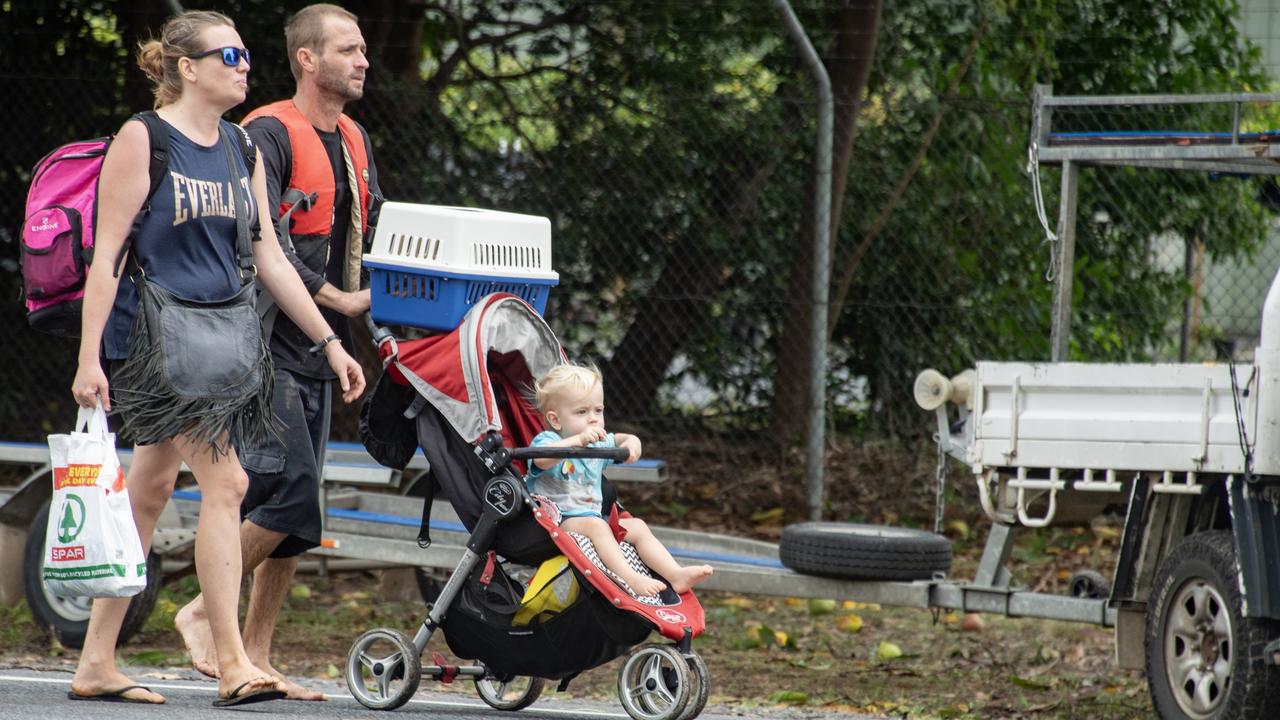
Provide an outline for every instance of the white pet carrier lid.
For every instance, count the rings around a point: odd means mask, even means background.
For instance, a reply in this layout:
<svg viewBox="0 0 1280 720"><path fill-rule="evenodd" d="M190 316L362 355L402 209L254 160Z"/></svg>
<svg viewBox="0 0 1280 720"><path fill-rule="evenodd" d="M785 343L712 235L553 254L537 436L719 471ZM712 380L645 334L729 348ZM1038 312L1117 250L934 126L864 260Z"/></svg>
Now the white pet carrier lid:
<svg viewBox="0 0 1280 720"><path fill-rule="evenodd" d="M364 257L364 261L419 271L423 270L492 277L558 281L558 274L552 269L550 221L544 217L492 210L394 202L386 202L382 207L371 250Z"/></svg>

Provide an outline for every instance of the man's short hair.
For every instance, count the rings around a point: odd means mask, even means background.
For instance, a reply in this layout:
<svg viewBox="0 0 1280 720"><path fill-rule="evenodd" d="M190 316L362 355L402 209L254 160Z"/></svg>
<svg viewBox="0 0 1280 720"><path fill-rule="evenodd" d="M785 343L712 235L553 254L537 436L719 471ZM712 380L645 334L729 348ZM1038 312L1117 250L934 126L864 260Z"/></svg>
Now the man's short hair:
<svg viewBox="0 0 1280 720"><path fill-rule="evenodd" d="M326 17L338 17L358 22L357 16L343 8L333 4L321 3L307 6L294 15L285 28L286 44L292 74L296 81L301 80L301 68L297 59L298 49L306 48L317 54L322 53L324 48L324 22Z"/></svg>

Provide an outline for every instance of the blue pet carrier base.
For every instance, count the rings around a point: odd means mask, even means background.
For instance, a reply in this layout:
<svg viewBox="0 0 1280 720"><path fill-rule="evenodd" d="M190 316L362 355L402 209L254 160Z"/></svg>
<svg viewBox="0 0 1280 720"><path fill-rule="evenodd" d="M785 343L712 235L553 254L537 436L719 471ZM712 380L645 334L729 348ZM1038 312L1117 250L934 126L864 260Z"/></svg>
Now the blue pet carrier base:
<svg viewBox="0 0 1280 720"><path fill-rule="evenodd" d="M515 278L510 276L455 273L434 269L418 269L366 259L364 266L371 271L371 313L375 322L400 325L439 331L450 331L457 327L467 312L480 298L495 292L510 292L527 302L540 314L544 312L551 288L559 283L556 279Z"/></svg>

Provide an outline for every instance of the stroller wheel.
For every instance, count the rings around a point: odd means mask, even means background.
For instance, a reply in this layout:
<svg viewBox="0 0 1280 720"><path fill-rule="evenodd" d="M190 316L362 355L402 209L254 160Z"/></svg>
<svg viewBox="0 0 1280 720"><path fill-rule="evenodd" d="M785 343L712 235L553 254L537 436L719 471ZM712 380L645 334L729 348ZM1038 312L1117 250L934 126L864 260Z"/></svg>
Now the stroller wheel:
<svg viewBox="0 0 1280 720"><path fill-rule="evenodd" d="M507 711L516 711L528 707L540 697L545 685L545 679L525 676L518 676L506 681L489 677L476 679L475 684L477 692L482 700L492 708Z"/></svg>
<svg viewBox="0 0 1280 720"><path fill-rule="evenodd" d="M358 702L370 709L389 710L402 706L416 693L421 679L421 655L407 635L395 630L380 628L368 631L357 639L350 650L345 669L345 679L349 690Z"/></svg>
<svg viewBox="0 0 1280 720"><path fill-rule="evenodd" d="M696 652L684 657L689 667L692 687L690 701L684 713L680 716L679 720L691 720L701 714L707 702L709 695L709 674L706 664L700 655Z"/></svg>
<svg viewBox="0 0 1280 720"><path fill-rule="evenodd" d="M632 651L619 671L618 686L619 699L625 711L635 720L678 720L684 717L689 707L693 689L689 664L681 653L670 645L649 644Z"/></svg>

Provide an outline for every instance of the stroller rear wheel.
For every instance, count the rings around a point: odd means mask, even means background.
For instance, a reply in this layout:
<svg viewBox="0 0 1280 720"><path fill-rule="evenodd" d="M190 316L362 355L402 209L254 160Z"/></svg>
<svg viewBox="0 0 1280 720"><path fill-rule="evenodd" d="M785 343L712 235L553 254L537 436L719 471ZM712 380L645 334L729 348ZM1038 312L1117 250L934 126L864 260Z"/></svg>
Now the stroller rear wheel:
<svg viewBox="0 0 1280 720"><path fill-rule="evenodd" d="M619 671L618 684L619 699L625 711L635 720L681 720L688 709L693 692L690 665L679 651L669 645L649 644L632 651L627 658Z"/></svg>
<svg viewBox="0 0 1280 720"><path fill-rule="evenodd" d="M525 676L518 676L506 681L488 677L476 679L475 686L478 694L485 703L498 710L515 711L528 707L540 697L545 685L545 679Z"/></svg>
<svg viewBox="0 0 1280 720"><path fill-rule="evenodd" d="M403 633L395 630L380 628L368 631L357 639L350 650L345 670L345 679L349 690L358 702L370 709L389 710L402 706L416 693L421 679L421 665L420 654L410 638Z"/></svg>

